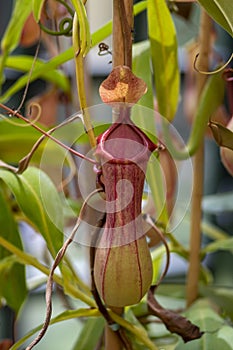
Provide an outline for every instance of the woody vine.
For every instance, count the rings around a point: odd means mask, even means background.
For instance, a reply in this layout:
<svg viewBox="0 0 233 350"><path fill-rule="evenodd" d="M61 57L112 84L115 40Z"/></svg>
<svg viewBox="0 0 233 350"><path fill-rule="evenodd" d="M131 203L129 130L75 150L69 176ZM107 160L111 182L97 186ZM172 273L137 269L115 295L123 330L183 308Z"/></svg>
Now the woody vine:
<svg viewBox="0 0 233 350"><path fill-rule="evenodd" d="M3 189L1 200L17 237L9 240L2 234L0 238L2 266L11 267L11 284L20 270L20 278L24 279L24 265L32 265L48 276L46 291L46 318L43 324L12 345L11 349L18 349L23 342L40 329L36 338L26 348L31 350L45 335L49 325L69 318L102 316L105 320L104 340L98 344L105 349L159 349L139 322L144 318L148 326L151 317L156 317L164 324L169 334L174 333L178 336L173 348L181 349L184 343L196 340L199 345L212 336L207 323L203 329L179 313L161 306L156 297L159 287L168 270L171 250L189 261L186 289L186 299L188 308L197 300L200 290L200 279L208 275L200 261L209 249L201 250L201 205L203 193L204 135L208 123L219 146L223 147L223 162L232 155L232 134L229 128L211 119L211 115L222 102L224 89L223 66L207 78L210 68L209 64L212 47L210 34L213 22L208 12L201 6L201 14L199 38L199 56L196 63L196 93L198 105L187 145L180 148L173 144L167 121L173 121L178 101L179 74L176 53L176 39L165 31L160 20L164 20L170 31L175 31L166 1L143 1L133 8L133 1L113 0L112 43L112 72L102 83L99 90L102 101L112 107L114 121L103 133L96 134L87 104L84 59L91 47L110 33L108 25L91 37L85 5L82 1L72 1L73 8L59 0L69 11L72 21L72 52L75 62L77 91L84 129L95 155L91 158L66 145L53 136L55 131L77 119L80 115L50 129L43 128L36 122L40 115L40 106L35 105L38 110L37 118L33 120L22 115L19 109L14 110L1 103L1 108L7 113L2 115L4 125L19 127L27 125L43 135L36 134L36 141L30 151L14 166L3 159L0 164ZM59 195L47 175L41 175L39 170L30 166L34 155L38 152L46 137L73 154L85 159L94 165L97 188L85 198L69 238L62 244L62 225L57 216L52 223L50 215L43 206L44 194L38 182L44 181L53 194L56 205L60 202ZM194 184L192 196L190 248L184 247L168 228L170 202L162 207L159 195L163 189L161 178L161 167L152 169L149 159L154 157L157 163L164 158L169 159L169 169L175 169L175 159L181 160L191 156L194 164ZM146 74L145 79L149 84L132 72L137 70L137 65L132 66L133 28L134 14L145 9L148 13L148 30L158 109L161 114L162 137L157 133L145 116L139 127L133 120L134 106L142 101L147 92L151 93L151 81ZM87 287L76 274L66 254L67 248L78 234L80 224L85 218L89 203L96 195L105 201L105 210L96 221L90 244L90 260L91 288ZM15 217L11 215L9 191L13 193L20 211L42 235L54 260L50 268L42 264L23 250L15 222ZM71 310L51 320L53 282L62 287L65 294L81 300L88 306L84 309ZM47 65L52 69L64 60L70 59L71 50L48 63L36 65L36 56L27 76L23 77L10 91L2 95L2 101L23 83L35 79ZM35 19L42 30L50 34L63 35L71 30L70 25L65 29L63 20L60 33L49 31L42 22L45 1L34 1L33 8L26 6L28 13L33 10ZM160 213L159 218L142 211L142 198L144 193L145 173L147 175L155 207ZM11 22L2 43L1 71L10 61L9 55L15 44L11 35ZM134 312L136 304L146 306L146 311L138 315L136 325L127 320L127 313ZM220 24L232 35L232 23L230 17L224 22L221 16ZM10 306L15 307L7 287L0 292ZM153 276L153 268L160 270L161 259L165 255L165 270ZM201 0L201 4L214 18L219 16ZM70 167L74 171L72 157L64 155ZM226 235L221 238L231 245L231 239ZM20 2L16 2L15 11L20 11ZM220 233L212 230L211 235L220 237ZM40 210L39 218L31 208ZM224 9L224 2L219 1L220 9ZM17 313L21 305L21 300L15 308ZM56 273L59 265L62 277ZM228 328L229 338L232 331L229 324ZM26 295L25 284L21 284ZM154 29L155 19L158 26ZM173 182L171 191L176 187ZM167 46L170 42L172 50ZM29 85L26 84L25 94Z"/></svg>

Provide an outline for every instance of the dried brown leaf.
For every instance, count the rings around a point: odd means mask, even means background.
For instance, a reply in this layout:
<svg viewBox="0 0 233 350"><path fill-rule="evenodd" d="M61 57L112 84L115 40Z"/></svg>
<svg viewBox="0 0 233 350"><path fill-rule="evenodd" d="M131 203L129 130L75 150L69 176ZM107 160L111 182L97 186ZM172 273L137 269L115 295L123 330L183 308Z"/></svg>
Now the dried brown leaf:
<svg viewBox="0 0 233 350"><path fill-rule="evenodd" d="M147 301L149 310L151 314L161 319L166 327L171 333L175 333L179 335L183 338L184 342L188 342L192 340L200 338L205 333L200 331L199 327L191 323L189 320L173 311L165 309L158 303L154 296L154 291L156 287L155 285L152 285L148 293Z"/></svg>
<svg viewBox="0 0 233 350"><path fill-rule="evenodd" d="M116 66L109 75L107 79L103 81L99 89L100 97L104 103L113 104L117 102L135 103L146 93L147 89L146 83L141 79L135 76L132 72L129 67L125 66Z"/></svg>

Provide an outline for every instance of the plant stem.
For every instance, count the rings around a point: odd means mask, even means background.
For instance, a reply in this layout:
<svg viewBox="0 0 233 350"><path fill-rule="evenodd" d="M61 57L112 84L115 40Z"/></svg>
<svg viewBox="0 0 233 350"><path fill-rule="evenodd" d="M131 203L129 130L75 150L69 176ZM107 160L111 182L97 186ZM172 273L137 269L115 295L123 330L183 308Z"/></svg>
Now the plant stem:
<svg viewBox="0 0 233 350"><path fill-rule="evenodd" d="M73 27L73 45L75 54L74 61L75 59L76 77L76 81L77 87L80 106L81 109L83 113L83 118L84 124L89 140L91 146L93 149L96 145L96 141L91 122L89 114L87 110L87 102L85 89L84 68L84 59L83 54L81 48L81 42L79 26L77 14L76 12L74 16Z"/></svg>
<svg viewBox="0 0 233 350"><path fill-rule="evenodd" d="M125 65L132 69L132 48L133 16L133 0L113 0L113 67L120 65Z"/></svg>
<svg viewBox="0 0 233 350"><path fill-rule="evenodd" d="M106 325L105 330L105 349L108 350L118 350L122 349L122 343L119 337L117 332L113 331L108 325ZM112 311L116 314L121 316L123 311L123 308L111 308Z"/></svg>
<svg viewBox="0 0 233 350"><path fill-rule="evenodd" d="M200 258L201 236L201 220L202 216L201 205L203 193L204 163L204 137L203 135L201 143L194 157L193 163L194 171L194 182L192 198L190 238L190 254L189 267L187 279L187 306L191 305L198 297L198 285L200 269ZM202 9L201 15L200 38L200 58L199 62L201 70L208 71L209 65L209 55L211 47L211 39L212 21L208 14ZM206 81L207 76L197 73L197 99L200 100L200 96Z"/></svg>

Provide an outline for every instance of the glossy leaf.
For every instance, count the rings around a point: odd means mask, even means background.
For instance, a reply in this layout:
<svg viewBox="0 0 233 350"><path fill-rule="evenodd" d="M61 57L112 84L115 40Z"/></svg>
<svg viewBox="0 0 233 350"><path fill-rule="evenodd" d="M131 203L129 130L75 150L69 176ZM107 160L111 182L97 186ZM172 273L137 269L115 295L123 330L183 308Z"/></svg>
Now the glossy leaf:
<svg viewBox="0 0 233 350"><path fill-rule="evenodd" d="M158 103L159 112L166 118L171 121L175 115L177 107L179 95L179 74L177 52L177 42L175 29L173 21L165 0L148 0L148 31L150 43L153 68L155 82L156 96Z"/></svg>
<svg viewBox="0 0 233 350"><path fill-rule="evenodd" d="M33 0L33 3L32 8L34 16L36 21L39 22L41 15L41 14L45 0Z"/></svg>
<svg viewBox="0 0 233 350"><path fill-rule="evenodd" d="M25 276L25 267L17 262L17 258L7 250L0 246L0 299L4 298L9 306L17 313L25 299L27 294ZM6 239L17 247L22 249L22 245L18 228L11 211L10 204L7 200L3 190L4 188L3 184L4 183L0 182L0 236Z"/></svg>
<svg viewBox="0 0 233 350"><path fill-rule="evenodd" d="M10 189L14 195L19 206L28 219L35 225L46 241L48 248L52 255L55 256L56 252L61 248L63 240L62 229L63 231L63 224L62 205L59 196L55 187L47 175L39 169L31 167L26 170L22 175L17 175L5 169L0 169L0 177Z"/></svg>
<svg viewBox="0 0 233 350"><path fill-rule="evenodd" d="M72 349L73 350L90 350L95 349L98 342L102 334L103 334L105 322L102 316L97 318L89 318L85 324L75 344Z"/></svg>
<svg viewBox="0 0 233 350"><path fill-rule="evenodd" d="M233 3L232 1L220 0L210 0L212 1L206 0L198 0L198 1L205 9L212 18L219 24L232 36L233 36Z"/></svg>

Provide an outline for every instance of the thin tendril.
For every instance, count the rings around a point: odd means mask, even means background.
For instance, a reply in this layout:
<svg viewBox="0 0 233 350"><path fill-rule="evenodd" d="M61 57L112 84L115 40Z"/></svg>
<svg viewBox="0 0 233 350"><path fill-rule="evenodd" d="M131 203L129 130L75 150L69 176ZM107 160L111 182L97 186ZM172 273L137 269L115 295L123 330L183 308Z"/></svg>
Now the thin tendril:
<svg viewBox="0 0 233 350"><path fill-rule="evenodd" d="M41 31L40 29L39 40L36 49L36 51L33 60L32 65L29 72L28 78L24 91L22 99L18 107L14 113L18 113L22 107L25 101L28 91L30 83L30 81L34 68L36 61L38 57L41 41Z"/></svg>
<svg viewBox="0 0 233 350"><path fill-rule="evenodd" d="M193 65L194 69L199 73L207 75L210 75L218 73L224 70L229 64L232 61L233 57L233 52L230 57L224 65L213 71L203 71L198 69L197 66L197 60L199 56L199 52L195 57Z"/></svg>
<svg viewBox="0 0 233 350"><path fill-rule="evenodd" d="M15 126L24 128L25 127L29 127L32 125L28 124L24 124L18 123L12 120L11 117L15 117L14 116L15 111L14 113L10 114L9 117L7 117L2 114L0 114L0 117L6 121L6 122ZM41 115L41 107L38 103L34 102L33 101L30 105L30 107L34 106L35 107L39 110L38 111L34 119L30 120L31 124L35 124L39 119Z"/></svg>
<svg viewBox="0 0 233 350"><path fill-rule="evenodd" d="M61 36L63 35L67 36L71 36L72 34L72 30L73 22L72 18L66 17L61 20L59 24L59 31L54 30L56 31L50 29L46 27L40 22L39 23L40 28L46 33L50 35L57 36ZM67 24L68 24L66 28L65 25Z"/></svg>

